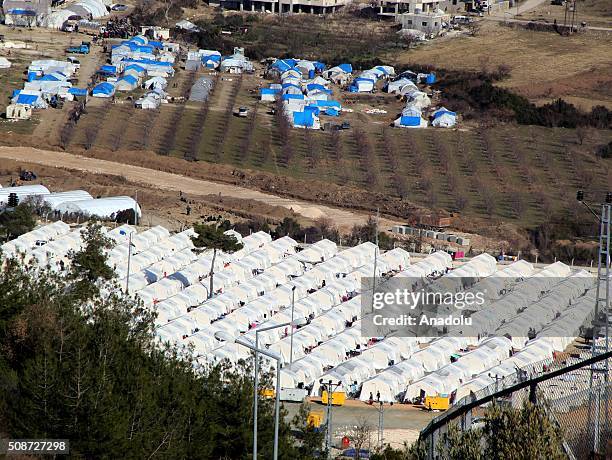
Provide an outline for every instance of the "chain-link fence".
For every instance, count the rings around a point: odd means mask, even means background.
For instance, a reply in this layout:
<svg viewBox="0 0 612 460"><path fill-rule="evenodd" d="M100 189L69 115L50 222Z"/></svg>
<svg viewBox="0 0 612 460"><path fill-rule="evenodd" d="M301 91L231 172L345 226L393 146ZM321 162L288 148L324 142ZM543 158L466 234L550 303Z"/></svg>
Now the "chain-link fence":
<svg viewBox="0 0 612 460"><path fill-rule="evenodd" d="M436 450L439 442L451 422L458 422L459 429L466 430L478 422L486 407L493 402L519 408L528 400L545 408L550 418L560 426L564 439L564 448L569 458L576 459L594 458L595 453L607 459L606 454L612 456L612 385L610 381L610 367L605 364L610 361L611 352L591 359L589 352L585 351L578 357L572 357L564 360L552 359L538 362L521 369L517 368L516 373L497 379L494 383L459 400L447 411L433 420L422 432L421 439L428 445L428 458L433 459L437 458Z"/></svg>

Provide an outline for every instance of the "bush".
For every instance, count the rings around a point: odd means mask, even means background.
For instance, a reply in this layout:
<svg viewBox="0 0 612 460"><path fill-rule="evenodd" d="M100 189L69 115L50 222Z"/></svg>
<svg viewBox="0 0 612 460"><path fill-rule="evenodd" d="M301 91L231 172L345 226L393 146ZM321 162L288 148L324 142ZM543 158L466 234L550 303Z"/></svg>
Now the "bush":
<svg viewBox="0 0 612 460"><path fill-rule="evenodd" d="M606 159L612 157L612 141L607 144L604 144L597 147L596 154L598 157Z"/></svg>

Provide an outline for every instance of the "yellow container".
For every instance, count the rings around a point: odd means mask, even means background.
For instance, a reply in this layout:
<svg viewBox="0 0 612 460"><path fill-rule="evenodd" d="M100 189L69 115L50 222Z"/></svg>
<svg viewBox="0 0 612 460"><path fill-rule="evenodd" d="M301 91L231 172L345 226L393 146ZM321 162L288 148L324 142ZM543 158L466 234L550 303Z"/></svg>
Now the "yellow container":
<svg viewBox="0 0 612 460"><path fill-rule="evenodd" d="M334 392L333 391L332 396L331 404L335 406L341 406L345 404L346 397L346 393L344 392ZM328 395L327 391L324 391L322 395L322 404L327 405L328 403Z"/></svg>
<svg viewBox="0 0 612 460"><path fill-rule="evenodd" d="M263 398L273 398L275 397L275 393L274 389L268 388L264 388L259 391L259 395Z"/></svg>
<svg viewBox="0 0 612 460"><path fill-rule="evenodd" d="M447 410L450 405L450 398L447 396L442 396L439 395L435 396L426 396L425 401L425 407L429 410Z"/></svg>
<svg viewBox="0 0 612 460"><path fill-rule="evenodd" d="M307 426L314 428L318 428L321 426L323 419L323 412L317 411L313 411L308 414L307 421Z"/></svg>

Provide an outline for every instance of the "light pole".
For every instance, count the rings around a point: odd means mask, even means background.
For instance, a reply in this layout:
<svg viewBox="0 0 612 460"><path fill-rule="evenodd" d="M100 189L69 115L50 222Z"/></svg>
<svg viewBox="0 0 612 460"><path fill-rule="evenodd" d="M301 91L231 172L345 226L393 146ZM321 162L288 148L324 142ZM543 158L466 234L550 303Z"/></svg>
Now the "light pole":
<svg viewBox="0 0 612 460"><path fill-rule="evenodd" d="M289 325L290 323L284 323L276 325L270 326L258 329L255 329L255 347L254 351L255 355L254 376L254 407L253 411L254 415L253 428L253 460L256 460L257 456L257 446L258 424L258 396L259 376L258 378L259 370L259 333ZM280 395L280 389L279 382L277 382L276 396ZM280 361L277 366L280 368Z"/></svg>
<svg viewBox="0 0 612 460"><path fill-rule="evenodd" d="M290 341L290 366L293 362L293 332L294 316L295 298L295 294L296 286L292 287L291 309L291 320Z"/></svg>
<svg viewBox="0 0 612 460"><path fill-rule="evenodd" d="M127 266L126 287L126 295L129 295L129 285L130 271L130 267L132 248L133 244L132 243L132 236L133 232L130 232L128 238L128 253Z"/></svg>
<svg viewBox="0 0 612 460"><path fill-rule="evenodd" d="M250 342L241 337L234 338L229 334L224 331L217 331L214 335L216 339L229 342L233 342L255 351L256 361L258 357L258 352L272 359L276 360L277 364L276 377L276 388L274 428L274 437L273 460L278 460L278 437L280 408L280 378L281 356L268 350L258 348ZM256 450L257 448L256 441L257 437L255 432L253 453L255 459L257 454ZM255 391L257 394L257 389ZM254 414L256 417L256 412Z"/></svg>
<svg viewBox="0 0 612 460"><path fill-rule="evenodd" d="M320 383L323 388L327 393L327 426L326 445L327 455L329 459L331 459L332 437L332 411L333 403L332 405L334 390L341 386L341 382L334 384L331 379L325 384L321 378Z"/></svg>

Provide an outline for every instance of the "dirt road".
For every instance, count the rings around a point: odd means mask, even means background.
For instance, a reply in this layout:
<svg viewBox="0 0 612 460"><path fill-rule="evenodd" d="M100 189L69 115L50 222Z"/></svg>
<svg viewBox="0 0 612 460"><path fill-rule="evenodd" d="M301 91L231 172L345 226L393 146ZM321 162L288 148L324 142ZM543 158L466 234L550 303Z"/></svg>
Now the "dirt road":
<svg viewBox="0 0 612 460"><path fill-rule="evenodd" d="M204 196L214 194L242 199L250 199L258 201L274 206L280 206L292 210L296 213L312 219L325 216L332 220L338 228L348 229L357 224L362 224L367 221L368 215L297 200L285 198L237 186L196 179L142 167L86 157L68 153L35 149L27 147L0 147L0 158L10 159L23 162L98 174L105 174L123 177L128 181L148 187L154 187L164 190L181 191L187 194ZM381 219L381 229L387 228L396 223L385 219Z"/></svg>

